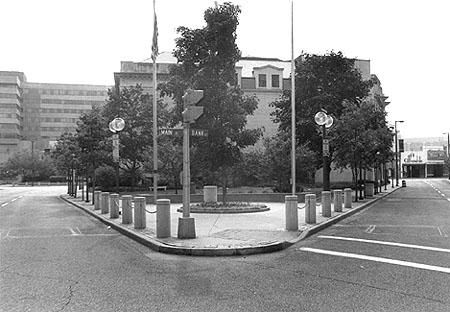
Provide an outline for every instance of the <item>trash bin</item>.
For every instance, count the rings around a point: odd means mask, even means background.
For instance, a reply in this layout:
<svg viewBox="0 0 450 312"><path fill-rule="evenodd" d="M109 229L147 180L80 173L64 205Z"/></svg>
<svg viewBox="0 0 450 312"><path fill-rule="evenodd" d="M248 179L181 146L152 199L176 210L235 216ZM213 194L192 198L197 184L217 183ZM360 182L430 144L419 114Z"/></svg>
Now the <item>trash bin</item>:
<svg viewBox="0 0 450 312"><path fill-rule="evenodd" d="M366 182L365 185L365 196L366 198L370 198L373 197L374 193L374 183L372 182Z"/></svg>
<svg viewBox="0 0 450 312"><path fill-rule="evenodd" d="M406 181L404 180L402 180L402 187L406 187Z"/></svg>

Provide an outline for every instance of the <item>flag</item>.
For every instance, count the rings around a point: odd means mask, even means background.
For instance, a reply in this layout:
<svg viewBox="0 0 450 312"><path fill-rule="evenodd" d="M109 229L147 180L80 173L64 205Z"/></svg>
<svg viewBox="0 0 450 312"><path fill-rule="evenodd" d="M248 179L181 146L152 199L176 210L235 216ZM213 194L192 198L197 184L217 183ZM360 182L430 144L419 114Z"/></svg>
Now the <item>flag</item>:
<svg viewBox="0 0 450 312"><path fill-rule="evenodd" d="M159 54L158 49L158 31L157 22L157 18L155 10L154 11L154 28L152 44L152 50L151 57L154 62L155 62L158 55Z"/></svg>

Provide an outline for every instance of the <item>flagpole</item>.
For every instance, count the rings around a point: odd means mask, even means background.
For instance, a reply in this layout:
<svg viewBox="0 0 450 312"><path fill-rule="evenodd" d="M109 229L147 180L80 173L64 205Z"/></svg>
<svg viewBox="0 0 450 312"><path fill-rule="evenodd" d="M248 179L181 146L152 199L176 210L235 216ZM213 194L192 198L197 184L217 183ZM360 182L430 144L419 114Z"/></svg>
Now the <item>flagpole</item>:
<svg viewBox="0 0 450 312"><path fill-rule="evenodd" d="M157 135L157 69L156 65L157 51L157 26L155 4L155 0L153 0L154 22L154 29L152 47L153 71L153 184L154 204L156 204L157 198L158 172Z"/></svg>
<svg viewBox="0 0 450 312"><path fill-rule="evenodd" d="M296 133L295 124L295 72L294 49L294 30L293 25L294 21L293 4L293 0L291 2L291 165L292 187L292 195L296 195L296 148L295 131Z"/></svg>

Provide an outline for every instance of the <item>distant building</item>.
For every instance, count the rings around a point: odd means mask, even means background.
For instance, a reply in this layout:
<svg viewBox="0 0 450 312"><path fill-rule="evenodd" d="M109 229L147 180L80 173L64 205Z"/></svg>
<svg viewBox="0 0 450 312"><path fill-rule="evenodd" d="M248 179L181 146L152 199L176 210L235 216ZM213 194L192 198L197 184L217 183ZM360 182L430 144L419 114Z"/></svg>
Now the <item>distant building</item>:
<svg viewBox="0 0 450 312"><path fill-rule="evenodd" d="M427 178L448 176L448 169L445 165L445 160L447 153L447 144L448 142L441 137L437 137L433 138L414 138L404 139L405 151L401 153L400 161L401 167L401 174L403 178Z"/></svg>
<svg viewBox="0 0 450 312"><path fill-rule="evenodd" d="M81 114L90 111L93 105L98 104L103 105L107 96L108 86L72 84L42 83L27 82L25 74L21 72L0 71L0 163L6 161L11 154L21 149L27 148L39 152L49 149L63 132L74 132L77 126L76 124Z"/></svg>

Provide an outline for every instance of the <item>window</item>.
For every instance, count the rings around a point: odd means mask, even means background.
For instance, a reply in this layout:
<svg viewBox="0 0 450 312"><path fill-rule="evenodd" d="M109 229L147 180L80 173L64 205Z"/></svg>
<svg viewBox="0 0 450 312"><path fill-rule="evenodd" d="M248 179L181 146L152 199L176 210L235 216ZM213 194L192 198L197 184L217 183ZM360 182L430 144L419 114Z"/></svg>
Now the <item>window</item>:
<svg viewBox="0 0 450 312"><path fill-rule="evenodd" d="M267 87L266 74L259 74L258 77L258 86L261 87Z"/></svg>
<svg viewBox="0 0 450 312"><path fill-rule="evenodd" d="M280 75L272 75L272 88L279 88L280 86Z"/></svg>

